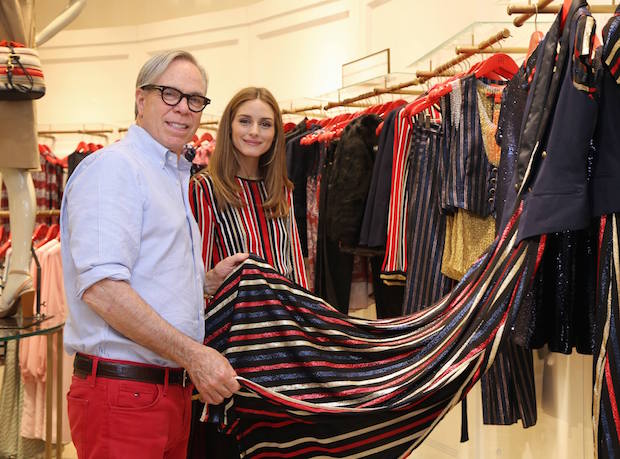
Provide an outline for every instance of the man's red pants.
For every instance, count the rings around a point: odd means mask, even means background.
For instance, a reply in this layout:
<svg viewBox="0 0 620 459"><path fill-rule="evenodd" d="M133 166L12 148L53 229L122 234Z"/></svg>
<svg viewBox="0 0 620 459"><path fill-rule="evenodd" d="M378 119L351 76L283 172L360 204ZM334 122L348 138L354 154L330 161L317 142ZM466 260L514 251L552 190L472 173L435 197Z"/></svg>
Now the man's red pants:
<svg viewBox="0 0 620 459"><path fill-rule="evenodd" d="M126 458L136 459L147 458L185 459L190 428L192 386L184 387L180 385L156 384L91 376L83 377L74 375L70 389L67 395L69 420L73 442L77 450L79 459Z"/></svg>

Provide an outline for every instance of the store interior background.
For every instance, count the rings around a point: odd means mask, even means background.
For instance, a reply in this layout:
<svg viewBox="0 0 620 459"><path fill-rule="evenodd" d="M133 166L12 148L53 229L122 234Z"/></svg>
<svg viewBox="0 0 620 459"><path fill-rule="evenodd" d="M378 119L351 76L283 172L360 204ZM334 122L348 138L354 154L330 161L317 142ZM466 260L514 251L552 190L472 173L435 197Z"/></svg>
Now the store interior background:
<svg viewBox="0 0 620 459"><path fill-rule="evenodd" d="M72 153L79 142L111 143L123 135L118 131L132 124L135 78L141 65L152 55L163 50L181 48L192 52L209 73L208 95L213 101L203 114L203 121L217 120L230 97L240 88L251 85L268 87L285 108L328 102L373 88L362 84L342 90L342 64L390 48L392 75L384 80L397 83L415 78L415 71L443 63L454 57L454 44L474 45L506 27L514 35L502 45L526 47L535 26L532 19L521 29L516 28L506 10L509 2L502 0L261 0L88 0L86 7L75 21L39 49L47 85L47 94L37 102L39 130L111 129L113 133L104 138L75 134L43 139L60 158ZM588 458L593 457L591 418L591 356L566 356L535 351L538 424L526 430L519 424L511 426L483 426L479 385L468 395L469 443L459 444L461 421L460 406L446 417L413 456L427 458ZM40 0L36 4L37 23L40 30L67 6L67 0ZM537 29L546 32L554 15L539 15ZM600 30L609 15L596 16ZM325 112L329 117L348 109L339 108ZM302 117L288 115L286 121L297 121ZM471 57L472 64L489 56ZM519 65L524 55L513 55ZM75 457L68 447L67 457Z"/></svg>

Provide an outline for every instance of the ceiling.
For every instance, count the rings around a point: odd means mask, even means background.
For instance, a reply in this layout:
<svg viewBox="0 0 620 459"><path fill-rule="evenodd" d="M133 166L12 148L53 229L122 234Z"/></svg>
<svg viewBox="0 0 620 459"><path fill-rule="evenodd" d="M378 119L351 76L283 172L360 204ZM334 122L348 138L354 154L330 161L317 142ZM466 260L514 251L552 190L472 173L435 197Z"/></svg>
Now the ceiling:
<svg viewBox="0 0 620 459"><path fill-rule="evenodd" d="M212 12L248 6L257 3L262 0L87 0L86 5L80 14L66 29L79 29L118 26L128 26L142 24ZM67 0L36 0L35 5L35 10L37 29L41 30L71 3Z"/></svg>

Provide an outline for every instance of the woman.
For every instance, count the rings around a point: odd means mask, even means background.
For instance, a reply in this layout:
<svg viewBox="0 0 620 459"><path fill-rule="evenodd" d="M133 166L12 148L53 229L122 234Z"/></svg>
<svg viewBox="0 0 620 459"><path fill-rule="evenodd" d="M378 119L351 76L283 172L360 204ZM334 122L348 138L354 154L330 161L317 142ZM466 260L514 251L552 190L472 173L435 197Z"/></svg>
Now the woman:
<svg viewBox="0 0 620 459"><path fill-rule="evenodd" d="M202 254L206 271L210 270L223 258L236 253L253 253L264 259L280 273L306 289L307 283L301 248L292 206L292 183L287 179L284 134L280 111L274 96L265 88L248 87L238 92L227 105L220 120L215 149L209 163L208 168L195 175L190 182L190 202L203 238ZM189 449L189 457L229 458L238 456L234 442L229 437L216 433L214 427L197 424L195 414Z"/></svg>
<svg viewBox="0 0 620 459"><path fill-rule="evenodd" d="M190 201L203 238L203 257L206 269L210 269L222 259L235 253L248 252L262 257L279 272L303 287L308 288L298 233L293 213L292 200L292 183L287 179L284 134L279 107L272 94L265 88L248 87L238 92L227 105L220 120L215 149L208 168L193 177L190 183Z"/></svg>

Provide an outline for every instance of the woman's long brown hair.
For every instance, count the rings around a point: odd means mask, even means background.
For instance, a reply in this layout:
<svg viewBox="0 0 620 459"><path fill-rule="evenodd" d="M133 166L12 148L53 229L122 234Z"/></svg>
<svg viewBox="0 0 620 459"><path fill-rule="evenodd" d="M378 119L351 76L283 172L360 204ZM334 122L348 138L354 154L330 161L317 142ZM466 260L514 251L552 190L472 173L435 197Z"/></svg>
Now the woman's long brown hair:
<svg viewBox="0 0 620 459"><path fill-rule="evenodd" d="M213 183L215 196L219 205L230 205L236 207L242 207L247 204L241 200L241 188L235 177L240 170L239 153L234 146L232 140L232 123L240 105L245 102L257 99L261 100L269 105L273 111L275 132L271 148L259 158L259 174L264 180L267 193L267 200L263 206L266 214L272 217L278 217L287 215L289 211L286 190L292 189L292 183L287 177L284 133L280 109L274 97L267 89L258 87L249 87L241 90L233 96L223 112L218 129L215 149L208 166L208 171Z"/></svg>

